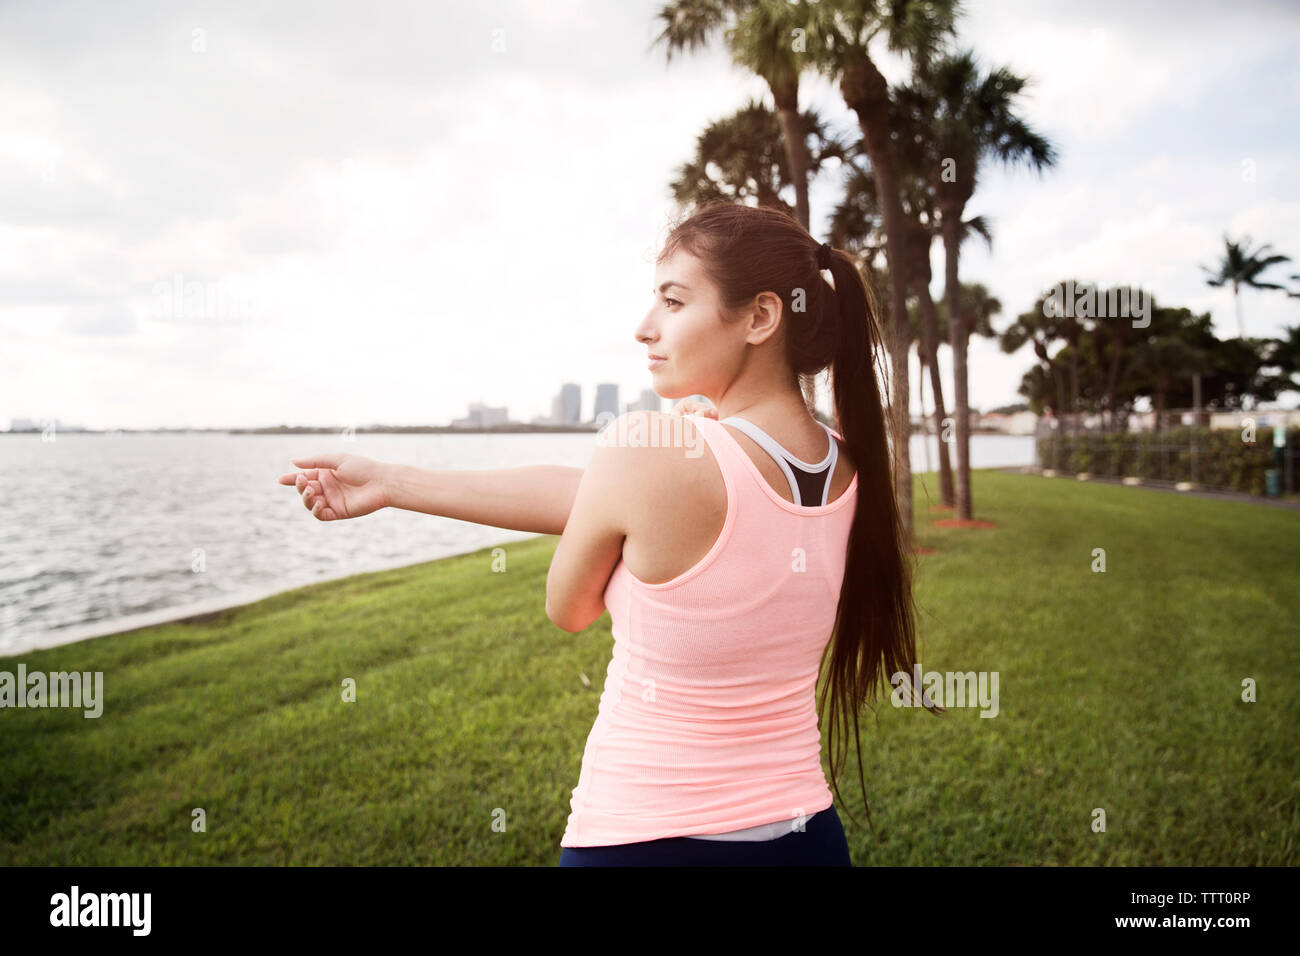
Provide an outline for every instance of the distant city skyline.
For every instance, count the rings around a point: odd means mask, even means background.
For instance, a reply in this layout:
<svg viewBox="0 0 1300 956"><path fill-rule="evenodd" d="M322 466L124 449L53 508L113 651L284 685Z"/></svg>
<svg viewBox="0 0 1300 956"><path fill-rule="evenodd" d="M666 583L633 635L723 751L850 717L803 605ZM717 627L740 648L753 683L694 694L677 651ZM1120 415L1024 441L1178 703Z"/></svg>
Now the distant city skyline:
<svg viewBox="0 0 1300 956"><path fill-rule="evenodd" d="M722 41L669 62L653 44L661 1L405 5L382 17L364 7L238 0L196 9L152 0L119 0L109 12L33 2L0 5L0 418L65 419L93 429L210 428L385 422L398 426L467 419L471 401L524 420L553 414L554 382L582 383L584 418L602 382L635 396L652 382L635 331L651 305L655 255L677 210L669 189L705 129L755 98L772 106L767 83L735 67ZM1107 0L1002 0L967 5L960 36L982 61L1029 77L1021 114L1060 149L1060 166L1041 176L988 163L965 215L985 217L993 239L963 247L961 281L984 283L1004 308L991 323L1003 329L1049 286L1067 278L1143 287L1164 304L1209 314L1221 340L1238 334L1232 288L1209 288L1200 267L1222 255L1224 234L1250 237L1293 259L1262 278L1284 283L1300 261L1300 153L1291 116L1300 108L1300 64L1293 52L1300 7L1243 0L1228 15L1205 0L1146 5ZM1036 363L1031 344L1005 355L995 340L970 342L969 403L985 410L1018 402L1021 379ZM1241 290L1245 335L1276 336L1297 322L1296 300L1274 290ZM810 71L799 80L799 104L841 136L861 133L836 84ZM843 193L836 168L810 183L811 233L820 240ZM945 254L937 241L931 249L932 295L942 294ZM906 79L906 63L882 51L880 67L889 82ZM940 349L939 366L952 403L951 350ZM919 416L921 389L913 377L910 412Z"/></svg>
<svg viewBox="0 0 1300 956"><path fill-rule="evenodd" d="M466 415L445 422L435 421L404 424L476 428L507 424L577 424L598 421L603 411L614 417L633 410L662 410L663 400L651 389L643 389L635 401L619 403L620 387L614 383L600 383L596 384L591 416L585 414L582 384L569 382L561 385L552 402L552 414L547 416L536 415L529 417L511 416L507 405L495 406L479 401L468 402ZM41 431L53 425L55 431L110 430L135 427L119 425L91 428L75 423L67 423L56 417L43 418L23 416L10 418L7 431ZM264 422L251 427L273 427L283 424L292 424L304 427L316 427L309 423ZM240 427L230 425L198 426L205 428ZM377 421L371 424L400 424Z"/></svg>

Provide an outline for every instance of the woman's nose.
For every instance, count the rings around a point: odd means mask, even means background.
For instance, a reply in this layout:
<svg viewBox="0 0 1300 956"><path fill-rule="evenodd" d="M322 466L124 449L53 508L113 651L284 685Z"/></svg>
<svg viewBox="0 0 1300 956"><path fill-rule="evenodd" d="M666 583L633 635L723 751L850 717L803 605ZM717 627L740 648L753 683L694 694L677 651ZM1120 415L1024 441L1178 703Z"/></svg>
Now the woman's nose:
<svg viewBox="0 0 1300 956"><path fill-rule="evenodd" d="M649 345L656 341L658 337L654 325L654 308L651 307L638 325L634 332L635 337L638 343L645 345Z"/></svg>

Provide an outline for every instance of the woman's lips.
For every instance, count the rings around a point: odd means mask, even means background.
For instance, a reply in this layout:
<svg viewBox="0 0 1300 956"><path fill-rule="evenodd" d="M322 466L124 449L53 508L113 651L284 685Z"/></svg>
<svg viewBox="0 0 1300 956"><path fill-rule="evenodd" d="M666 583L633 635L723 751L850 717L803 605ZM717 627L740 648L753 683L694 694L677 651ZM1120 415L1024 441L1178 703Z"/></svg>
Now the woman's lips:
<svg viewBox="0 0 1300 956"><path fill-rule="evenodd" d="M654 370L667 361L665 358L651 356L649 362L648 367L650 370Z"/></svg>

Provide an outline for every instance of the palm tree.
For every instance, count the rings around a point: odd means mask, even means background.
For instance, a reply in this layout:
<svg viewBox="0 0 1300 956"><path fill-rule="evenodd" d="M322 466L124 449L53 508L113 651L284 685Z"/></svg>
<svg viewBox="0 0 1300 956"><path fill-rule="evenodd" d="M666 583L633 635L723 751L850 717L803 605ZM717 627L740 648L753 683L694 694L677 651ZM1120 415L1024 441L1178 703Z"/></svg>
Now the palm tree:
<svg viewBox="0 0 1300 956"><path fill-rule="evenodd" d="M961 283L961 313L967 341L972 334L992 339L998 336L991 323L992 316L1002 313L1002 306L1000 300L991 295L987 287L981 283ZM950 325L946 301L940 300L936 305L935 327L936 345L952 345L949 339ZM940 412L942 397L940 393L935 412L936 429L939 439L938 445L941 461L948 461L947 448L950 442L943 439L946 423ZM931 364L931 383L939 381L936 349L928 361L923 355L921 359L923 366ZM952 507L952 498L945 498L941 500L944 507ZM917 323L918 329L921 321L918 309Z"/></svg>
<svg viewBox="0 0 1300 956"><path fill-rule="evenodd" d="M1157 336L1135 354L1134 370L1152 392L1155 417L1154 427L1156 431L1164 430L1166 416L1167 396L1178 380L1185 380L1188 370L1205 367L1208 359L1203 352L1181 339L1171 336Z"/></svg>
<svg viewBox="0 0 1300 956"><path fill-rule="evenodd" d="M1206 280L1210 286L1219 287L1231 283L1233 291L1235 308L1239 326L1239 338L1244 338L1244 328L1239 291L1242 285L1260 289L1286 289L1279 285L1256 281L1259 274L1273 264L1290 261L1289 257L1282 255L1265 255L1271 247L1268 243L1253 251L1249 251L1251 240L1249 236L1244 237L1241 243L1232 242L1225 233L1225 252L1217 270L1200 266L1210 277Z"/></svg>
<svg viewBox="0 0 1300 956"><path fill-rule="evenodd" d="M1042 305L1050 297L1051 292L1040 295L1032 308L1018 316L999 336L1000 349L1007 354L1014 354L1028 341L1041 365L1036 366L1036 375L1045 381L1049 375L1055 387L1056 400L1046 402L1059 422L1069 407L1067 400L1066 370L1052 351L1057 341L1068 341L1071 335L1070 324L1078 321L1073 318L1053 314ZM1041 392L1045 394L1049 391L1044 387Z"/></svg>
<svg viewBox="0 0 1300 956"><path fill-rule="evenodd" d="M845 103L857 116L870 162L884 230L890 297L889 345L892 376L891 404L894 421L895 494L907 534L911 537L913 525L912 485L910 459L909 330L906 308L907 284L905 271L906 227L894 148L895 115L889 85L874 60L871 45L876 38L883 36L890 50L908 55L914 68L928 61L937 47L954 33L958 0L822 0L814 6L811 32L819 41L811 51L816 67L838 83Z"/></svg>
<svg viewBox="0 0 1300 956"><path fill-rule="evenodd" d="M930 247L938 232L938 219L925 163L924 149L920 148L922 131L908 125L906 112L900 110L896 154L905 235L903 269L909 300L916 299L916 316L913 320L910 304L907 342L916 341L922 377L928 369L934 404L932 413L936 435L943 435L947 417L942 379L937 359L938 346L949 339L947 330L940 331L939 313L929 288L931 282ZM865 151L860 144L848 157L853 172L846 182L846 198L833 219L843 232L851 221L861 228L868 223L878 232L877 243L882 249L885 243L873 174L856 161L866 160ZM951 508L954 503L954 489L948 442L940 440L938 468L941 506ZM976 217L963 224L967 231L980 233L991 246L991 235L983 217ZM924 418L924 381L918 380Z"/></svg>
<svg viewBox="0 0 1300 956"><path fill-rule="evenodd" d="M936 434L940 436L938 469L941 507L952 508L954 501L954 490L948 443L942 440L943 424L946 414L943 386L937 359L939 341L937 308L929 290L932 277L930 250L937 233L937 213L925 171L923 151L919 149L915 132L902 125L896 145L896 155L904 220L904 268L908 293L916 298L918 321L913 325L921 371L918 387L924 416L924 374L929 369L934 406L933 413Z"/></svg>
<svg viewBox="0 0 1300 956"><path fill-rule="evenodd" d="M930 248L936 232L933 218L923 218L913 207L905 212L906 235L904 245L908 290L916 298L918 315L915 325L918 355L922 378L917 380L924 417L924 374L929 370L934 401L933 415L936 434L940 435L938 468L941 506L951 508L954 502L953 477L947 441L942 441L943 425L946 414L943 385L937 360L939 339L937 310L929 288L932 275L930 264Z"/></svg>
<svg viewBox="0 0 1300 956"><path fill-rule="evenodd" d="M963 220L964 209L977 187L980 162L990 156L1008 164L1022 162L1039 171L1055 163L1056 152L1048 141L1029 127L1015 112L1015 101L1029 81L1002 67L983 74L972 52L968 50L919 65L907 100L915 109L915 121L931 131L925 138L933 151L930 172L938 204L945 252L945 297L948 303L956 409L957 489L956 518L969 519L972 515L969 444L969 401L966 338L960 304L959 262L962 239L970 231Z"/></svg>
<svg viewBox="0 0 1300 956"><path fill-rule="evenodd" d="M763 103L752 100L734 114L712 123L697 138L695 158L679 167L677 177L669 184L674 198L681 205L699 204L716 199L725 199L778 208L793 216L794 210L779 195L791 180L787 157L780 145L780 123L776 114ZM807 111L799 119L814 145L809 151L811 174L816 175L829 158L843 159L848 147L826 129L826 124L816 112Z"/></svg>
<svg viewBox="0 0 1300 956"><path fill-rule="evenodd" d="M1001 301L982 283L961 283L959 312L961 328L969 343L970 336L975 335L991 339L997 338L999 334L992 326L992 317L1001 314L1003 307ZM950 334L952 325L947 301L942 301L939 307L941 327L945 333Z"/></svg>
<svg viewBox="0 0 1300 956"><path fill-rule="evenodd" d="M782 141L795 197L795 216L805 229L811 230L807 179L811 163L803 117L798 108L799 78L809 60L804 48L809 36L795 31L806 30L809 19L806 2L787 3L776 0L674 0L661 8L658 17L664 27L654 42L665 47L669 63L675 53L706 47L716 33L723 32L734 62L766 80L772 94L780 124Z"/></svg>
<svg viewBox="0 0 1300 956"><path fill-rule="evenodd" d="M936 433L942 436L946 428L947 415L944 406L942 381L937 359L938 347L942 345L952 346L951 332L954 324L950 322L948 302L942 298L936 303L929 291L931 276L929 249L931 239L942 231L933 225L936 218L932 217L924 232L914 227L916 265L909 268L909 283L918 298L918 327L924 351L922 362L930 371L932 393L936 396L934 415ZM1000 301L981 283L961 283L960 327L964 337L961 347L965 353L972 333L993 339L996 335L991 324L991 317L1003 310ZM954 508L955 498L949 452L950 442L941 438L939 448L941 472L941 502L944 507ZM991 250L992 236L987 220L982 216L976 216L961 223L962 243L971 235L979 235Z"/></svg>
<svg viewBox="0 0 1300 956"><path fill-rule="evenodd" d="M1117 392L1125 360L1144 339L1144 335L1133 328L1130 322L1095 322L1091 329L1083 329L1083 335L1096 359L1098 370L1105 372L1094 392L1106 414L1105 431L1115 430L1123 406ZM1111 300L1111 295L1127 294L1131 302L1135 296L1145 294L1155 310L1154 298L1140 289L1116 287L1112 290L1097 289L1098 301Z"/></svg>

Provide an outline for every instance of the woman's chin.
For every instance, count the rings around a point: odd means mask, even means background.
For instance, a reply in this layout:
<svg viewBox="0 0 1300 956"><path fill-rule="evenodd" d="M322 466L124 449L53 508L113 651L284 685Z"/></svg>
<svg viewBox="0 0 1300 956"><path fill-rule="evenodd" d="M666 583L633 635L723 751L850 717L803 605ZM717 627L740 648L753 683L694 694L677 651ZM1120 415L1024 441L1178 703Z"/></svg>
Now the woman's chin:
<svg viewBox="0 0 1300 956"><path fill-rule="evenodd" d="M653 377L652 389L660 398L671 401L688 397L695 394L695 391L688 390L677 384L667 377L652 373Z"/></svg>

